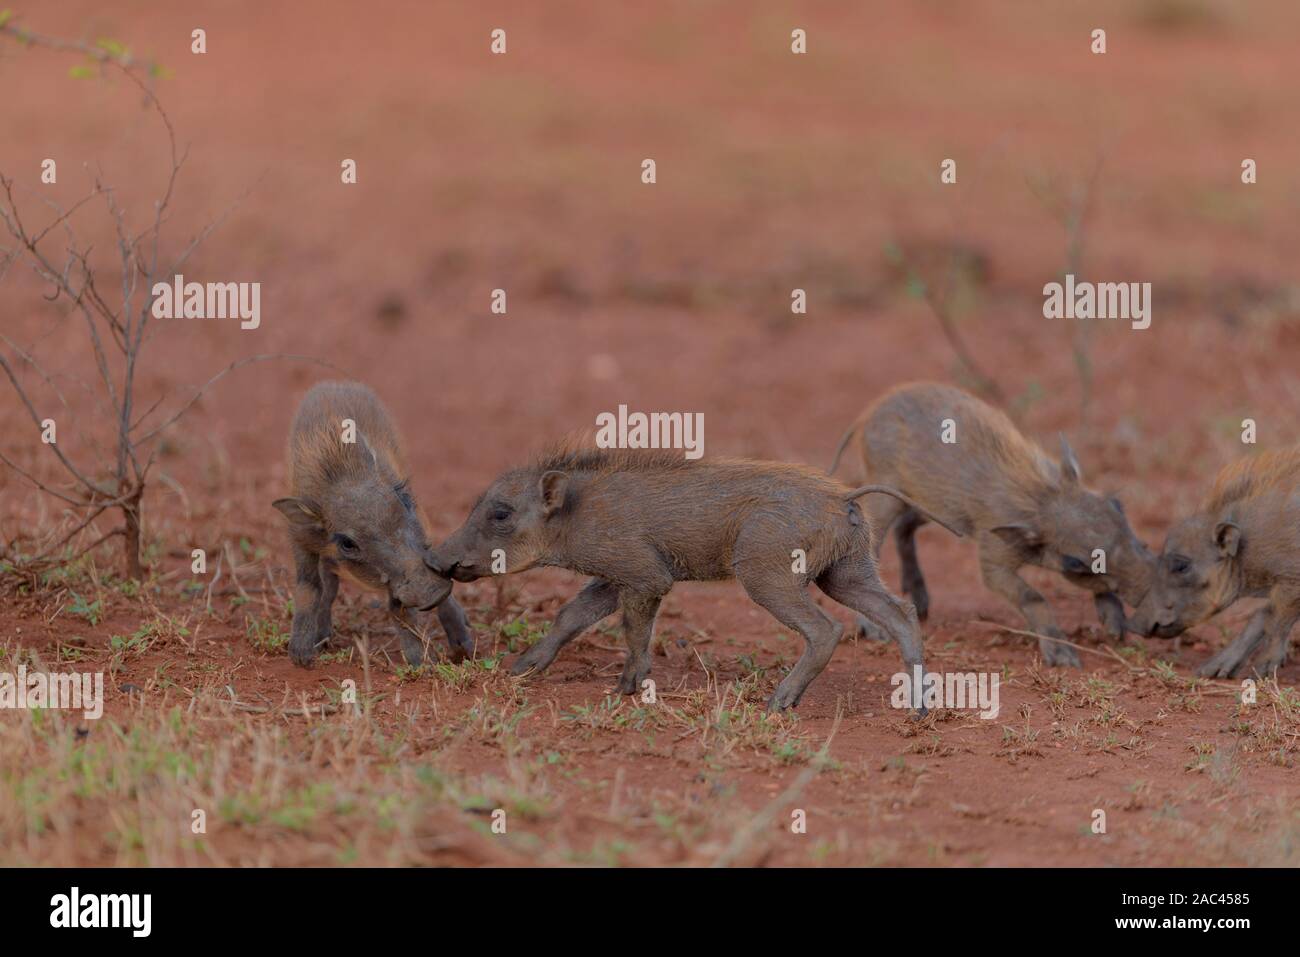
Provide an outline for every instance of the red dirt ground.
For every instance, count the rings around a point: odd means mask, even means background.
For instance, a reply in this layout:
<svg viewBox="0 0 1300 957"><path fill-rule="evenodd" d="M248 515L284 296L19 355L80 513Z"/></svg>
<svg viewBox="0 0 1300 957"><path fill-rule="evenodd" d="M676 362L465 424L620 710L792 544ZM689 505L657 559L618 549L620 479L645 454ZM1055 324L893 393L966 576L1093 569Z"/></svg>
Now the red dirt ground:
<svg viewBox="0 0 1300 957"><path fill-rule="evenodd" d="M262 328L178 320L160 324L139 383L145 406L165 391L172 406L231 360L263 352L310 354L375 387L398 417L434 539L449 533L497 471L617 406L705 413L707 452L826 464L844 427L878 393L913 378L961 381L961 370L925 302L909 294L892 249L925 266L961 246L984 262L960 314L960 330L1030 433L1046 443L1067 430L1093 486L1120 494L1137 531L1157 547L1170 520L1193 506L1218 468L1241 454L1240 419L1256 419L1262 448L1298 441L1300 298L1292 264L1300 218L1299 9L1287 2L1103 1L1075 11L1037 3L791 4L375 4L212 4L198 12L74 1L18 7L25 25L44 35L117 38L172 70L159 93L189 151L173 216L175 249L234 202L239 204L186 268L187 278L262 282ZM435 859L527 864L531 848L586 862L705 863L736 841L736 863L969 865L1297 863L1297 659L1255 711L1237 704L1234 681L1187 685L1194 667L1235 633L1254 606L1244 602L1176 644L1135 638L1108 650L1086 596L1047 574L1030 574L1084 649L1085 673L1044 670L1016 612L980 586L973 548L929 527L917 539L933 598L926 635L929 666L1005 675L998 720L945 712L917 724L887 706L895 649L846 641L790 721L807 752L791 756L685 723L651 735L574 717L602 705L623 660L616 633L576 640L546 674L518 686L497 674L461 687L433 675L407 681L376 659L375 689L463 722L487 694L528 699L510 746L563 757L565 772L546 779L547 808L523 825L534 841ZM286 626L287 541L270 501L286 491L282 446L296 399L328 370L289 360L244 367L216 385L169 434L146 500L152 600L164 614L189 618L193 642L158 642L113 674L107 717L129 726L167 708L157 668L238 679L240 698L324 702L326 689L363 676L357 655L304 672L248 643L249 607ZM82 164L97 164L141 223L165 170L159 126L119 79L71 80L73 57L0 45L0 171L19 178L35 218L43 195L69 205L86 190ZM678 586L664 604L654 676L663 692L710 701L758 667L753 700L768 692L801 645L732 583ZM1084 407L1069 324L1042 319L1042 286L1065 268L1068 238L1057 206L1100 162L1080 262L1088 277L1155 284L1152 329L1098 323L1087 330L1093 388ZM51 659L75 633L93 664L155 612L109 588L98 625L67 613L67 591L13 594L0 634ZM92 366L77 322L24 266L4 277L3 332L61 374L87 375ZM576 575L542 571L456 589L490 646L519 615L540 624L580 586ZM498 737L427 729L414 747L454 774L507 776L511 755ZM63 521L56 503L0 470L0 540L23 552ZM252 606L237 605L228 572L210 617L183 592L191 547L223 548L237 556ZM47 477L57 476L11 393L0 393L0 451ZM203 861L315 863L296 843L257 849L247 830L223 824ZM59 441L85 462L105 436L92 398L62 379L69 404ZM354 635L382 624L368 597L349 590L342 618ZM842 706L827 769L785 796L831 729ZM672 833L655 815L703 810L700 837ZM90 841L69 863L132 861ZM382 729L400 726L402 707L386 696L371 714ZM257 715L240 719L306 734L304 719ZM489 30L508 29L508 55L488 55ZM38 185L42 158L59 159L58 185ZM789 315L791 288L808 289L809 315ZM958 159L958 185L938 186L943 158ZM1107 27L1110 53L1088 52L1092 27ZM98 573L121 570L116 549L96 551ZM788 53L794 26L809 31L809 55ZM508 315L489 313L491 289L508 290ZM808 834L789 833L791 808L807 810ZM359 183L339 183L342 158L357 159ZM1258 160L1259 183L1240 184L1242 158ZM208 54L188 52L193 28L207 29ZM658 183L640 183L642 158L657 159ZM98 210L81 227L112 243ZM766 807L758 836L745 836L742 821ZM1090 833L1093 809L1107 810L1107 834ZM42 859L33 837L14 860ZM899 581L891 546L884 579Z"/></svg>

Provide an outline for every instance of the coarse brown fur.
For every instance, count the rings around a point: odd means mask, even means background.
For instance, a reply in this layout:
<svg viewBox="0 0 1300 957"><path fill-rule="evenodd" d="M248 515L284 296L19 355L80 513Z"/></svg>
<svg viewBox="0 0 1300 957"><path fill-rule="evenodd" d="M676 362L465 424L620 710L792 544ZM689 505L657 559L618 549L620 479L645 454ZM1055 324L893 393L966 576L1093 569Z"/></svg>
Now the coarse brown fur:
<svg viewBox="0 0 1300 957"><path fill-rule="evenodd" d="M439 606L438 617L448 635L455 658L472 652L472 641L460 607L450 595L451 583L433 574L422 560L427 538L418 508L408 490L406 466L399 437L388 412L369 387L353 382L323 382L308 390L289 429L288 455L292 495L272 503L288 520L296 567L295 607L289 650L293 662L308 667L332 634L331 607L337 592L339 570L366 587L387 591L392 609L420 624L418 614ZM402 631L405 656L416 663L423 661L423 644Z"/></svg>
<svg viewBox="0 0 1300 957"><path fill-rule="evenodd" d="M593 576L581 593L561 610L549 634L514 663L514 673L544 670L564 644L621 607L629 654L619 686L624 693L639 691L650 670L649 643L659 603L675 582L739 578L751 598L805 638L808 648L768 703L771 708L792 707L830 658L843 630L813 602L805 589L813 582L834 599L872 618L900 647L908 667L921 665L921 640L914 609L885 591L876 573L869 526L848 489L815 470L799 465L737 459L687 460L680 451L575 448L567 445L546 452L528 466L503 473L478 500L461 528L428 556L438 573L464 582L491 573L514 573L538 566L559 566Z"/></svg>
<svg viewBox="0 0 1300 957"><path fill-rule="evenodd" d="M1136 607L1148 589L1153 557L1132 532L1117 499L1105 499L1082 486L1079 465L1063 437L1061 460L1055 460L1019 431L1005 414L960 389L933 383L911 383L884 394L859 417L842 438L830 471L835 471L845 450L856 443L861 476L896 488L927 510L978 541L981 571L986 585L1018 607L1039 639L1047 663L1079 666L1078 654L1067 644L1044 598L1016 572L1029 563L1050 569L1094 593L1097 610L1109 632L1118 637L1124 634L1123 598ZM914 534L931 517L897 500L877 497L869 505L878 550L892 527L903 567L903 591L913 600L923 621L928 612L929 596L916 553Z"/></svg>
<svg viewBox="0 0 1300 957"><path fill-rule="evenodd" d="M1235 677L1251 666L1262 676L1275 672L1287 659L1291 629L1300 617L1300 447L1258 453L1222 468L1200 509L1171 528L1158 561L1152 589L1134 617L1134 628L1146 634L1170 638L1222 611L1242 597L1268 597L1268 603L1257 611L1234 642L1202 664L1197 673L1211 677Z"/></svg>

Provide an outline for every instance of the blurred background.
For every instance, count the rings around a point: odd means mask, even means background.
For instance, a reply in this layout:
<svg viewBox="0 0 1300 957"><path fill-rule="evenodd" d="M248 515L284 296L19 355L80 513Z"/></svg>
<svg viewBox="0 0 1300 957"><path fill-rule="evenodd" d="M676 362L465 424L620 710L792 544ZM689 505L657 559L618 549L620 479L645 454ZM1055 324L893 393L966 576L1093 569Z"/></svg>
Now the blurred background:
<svg viewBox="0 0 1300 957"><path fill-rule="evenodd" d="M186 156L164 224L164 261L216 224L183 267L186 281L261 283L261 328L242 331L237 320L155 320L136 369L136 410L151 430L229 364L265 353L313 356L244 365L210 387L182 420L162 430L144 494L143 585L126 577L120 538L55 568L27 558L78 553L123 520L107 512L60 547L85 514L0 465L0 661L42 660L109 672L108 730L85 740L60 718L1 722L0 855L21 864L654 863L1286 864L1296 857L1294 666L1245 710L1230 686L1203 688L1185 678L1252 614L1245 601L1182 641L1102 641L1090 595L1042 568L1027 572L1087 654L1088 671L1043 670L1014 610L981 584L974 548L934 527L919 536L934 599L924 633L930 667L1004 676L1001 721L894 716L886 703L898 653L880 642L845 642L792 719L762 719L762 703L800 644L730 581L675 588L658 615L655 674L668 708L650 709L606 696L622 658L614 621L572 644L542 680L513 681L499 665L543 633L579 577L553 569L456 586L481 642L475 662L419 674L402 667L382 599L345 586L333 610L338 647L307 672L284 655L294 582L283 520L269 503L288 491L282 450L295 405L314 381L345 375L373 385L406 433L414 491L440 541L498 471L616 408L704 413L706 453L828 464L841 434L863 407L895 384L927 378L978 389L1053 453L1066 431L1092 486L1121 496L1136 530L1155 545L1243 447L1242 419L1255 419L1260 449L1299 441L1300 7L1292 0L911 0L907 2L344 2L0 0L0 167L29 231L49 228L62 208L109 301L122 289L115 223L102 195L78 207L96 177L110 188L126 236L148 229L170 170L166 130L139 87L82 54L17 42L22 29L158 64L152 83ZM114 425L82 318L0 231L0 350L41 417L57 419L58 448L112 495ZM1043 287L1069 271L1084 281L1152 283L1152 322L1045 320ZM75 502L80 496L0 373L0 456ZM343 678L358 680L374 734L284 708L337 702ZM795 795L816 821L808 837L785 842L784 806ZM512 839L485 836L486 808L509 807ZM189 840L192 809L212 809L211 843ZM1113 834L1093 834L1088 811L1110 810ZM68 235L58 225L44 247L62 264ZM791 290L806 290L807 314L791 314ZM507 314L491 313L492 290L507 291ZM806 31L807 54L790 53L793 29ZM506 30L507 53L489 53L495 28ZM343 160L356 160L358 183L341 183ZM45 159L57 161L58 183L40 182ZM1091 53L1093 29L1106 30L1106 54ZM1244 159L1257 163L1258 183L1241 183ZM892 546L881 577L898 588ZM207 53L191 53L193 30L205 30Z"/></svg>
<svg viewBox="0 0 1300 957"><path fill-rule="evenodd" d="M1158 541L1167 518L1199 497L1214 470L1241 453L1240 419L1256 418L1262 447L1296 441L1300 299L1293 265L1300 223L1300 7L1286 0L1100 0L1086 5L974 0L920 0L903 4L735 2L591 3L101 3L18 3L15 21L36 33L92 42L109 37L165 68L156 91L187 150L163 249L178 253L207 223L229 214L184 268L187 280L262 283L262 327L244 332L235 321L159 320L140 364L140 406L174 407L231 360L264 352L309 353L374 386L398 416L435 537L450 530L495 472L616 407L705 413L707 451L827 464L842 430L872 398L899 382L926 377L985 389L1041 440L1068 431L1091 481L1124 496L1138 529ZM0 166L32 220L50 216L42 199L74 204L98 168L133 225L146 225L168 170L164 129L121 76L71 76L80 58L0 42ZM326 370L297 360L246 366L221 381L164 437L158 477L145 499L154 537L261 534L278 526L267 503L284 490L283 443L295 402ZM67 454L93 461L90 439L111 437L92 391L90 347L75 315L19 260L0 283L4 335L42 362L74 411L58 434ZM1153 325L1045 320L1042 287L1070 268L1082 279L1153 283ZM39 475L58 476L8 387L0 393L0 449ZM0 470L0 530L7 540L52 517L55 503ZM113 288L112 219L91 203L71 223L95 248ZM51 385L27 367L24 382L52 402ZM40 162L58 160L58 184L40 184ZM808 314L791 315L791 289L807 290ZM489 32L507 30L507 54L490 55ZM490 313L492 289L507 290L508 314ZM793 28L807 31L807 55L789 52ZM358 183L339 182L344 158L357 160ZM940 163L956 160L957 184L940 184ZM1090 52L1092 29L1107 30L1107 53ZM641 183L642 159L657 161L657 184ZM1258 183L1240 182L1244 158L1258 162ZM190 53L193 29L206 30L207 54Z"/></svg>

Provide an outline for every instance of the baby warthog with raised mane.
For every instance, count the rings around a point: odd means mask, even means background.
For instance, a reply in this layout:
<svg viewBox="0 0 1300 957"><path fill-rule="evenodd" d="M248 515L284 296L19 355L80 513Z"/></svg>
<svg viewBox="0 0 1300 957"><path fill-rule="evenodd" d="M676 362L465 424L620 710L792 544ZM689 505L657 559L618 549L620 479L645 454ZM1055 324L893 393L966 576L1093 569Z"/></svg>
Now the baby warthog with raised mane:
<svg viewBox="0 0 1300 957"><path fill-rule="evenodd" d="M427 556L433 570L457 581L470 581L491 573L513 573L539 566L557 566L593 576L581 592L561 609L549 633L513 663L513 674L544 670L567 642L621 607L628 655L618 687L622 693L636 693L651 670L651 636L659 604L675 582L739 579L751 599L805 638L806 650L767 703L770 711L794 706L831 657L844 629L818 607L806 590L809 583L875 622L900 648L909 670L922 664L922 641L914 607L890 594L878 579L871 544L871 530L854 499L876 488L851 491L812 469L796 465L746 460L687 460L679 452L581 449L561 447L528 466L505 472L481 495L462 527Z"/></svg>
<svg viewBox="0 0 1300 957"><path fill-rule="evenodd" d="M1118 499L1099 496L1082 485L1079 465L1063 435L1061 461L1054 461L1036 444L1021 434L1006 415L960 389L933 383L913 383L888 392L865 411L843 437L830 470L833 474L848 446L857 441L865 480L893 486L977 541L983 583L1018 607L1040 642L1042 656L1049 665L1081 665L1077 654L1064 638L1044 597L1020 577L1017 569L1029 563L1059 572L1070 582L1094 593L1096 609L1107 631L1117 638L1126 632L1122 599L1135 608L1148 591L1154 558L1132 532ZM878 550L892 526L902 566L902 587L925 620L930 598L917 558L914 534L927 518L901 500L878 497L868 504Z"/></svg>
<svg viewBox="0 0 1300 957"><path fill-rule="evenodd" d="M1240 597L1267 597L1268 601L1250 619L1237 639L1200 666L1198 674L1211 677L1234 677L1242 673L1261 648L1253 669L1266 677L1286 663L1291 629L1300 617L1300 449L1263 452L1223 468L1199 511L1175 525L1168 534L1148 596L1133 618L1133 628L1142 634L1172 638L1233 604Z"/></svg>
<svg viewBox="0 0 1300 957"><path fill-rule="evenodd" d="M387 591L391 608L406 625L422 626L422 619L406 611L428 612L435 607L456 661L474 653L474 642L461 608L451 596L452 582L433 573L423 561L428 538L407 485L408 476L397 432L386 409L369 387L353 382L324 382L313 387L302 400L291 426L288 448L292 495L272 502L288 521L296 569L293 616L289 652L295 664L309 667L332 634L331 608L337 593L339 570L370 588ZM423 662L423 643L402 629L404 657L414 665Z"/></svg>

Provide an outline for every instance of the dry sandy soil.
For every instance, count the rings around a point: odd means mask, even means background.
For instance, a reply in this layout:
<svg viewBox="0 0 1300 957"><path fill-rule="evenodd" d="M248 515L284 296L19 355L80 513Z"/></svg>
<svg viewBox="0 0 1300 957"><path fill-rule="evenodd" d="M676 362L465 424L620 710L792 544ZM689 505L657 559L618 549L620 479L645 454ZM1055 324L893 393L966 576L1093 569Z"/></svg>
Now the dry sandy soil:
<svg viewBox="0 0 1300 957"><path fill-rule="evenodd" d="M344 3L165 5L68 1L15 7L32 31L90 41L111 36L169 69L157 90L188 150L167 241L175 253L206 223L231 212L186 267L188 278L262 282L262 327L180 320L158 323L140 370L141 407L173 408L230 361L260 353L308 354L339 371L292 359L246 366L219 382L164 436L145 499L147 582L126 583L114 540L57 571L23 564L76 522L11 470L0 470L0 661L105 672L109 700L99 723L55 713L0 714L0 864L488 863L1038 865L1297 864L1300 665L1294 658L1248 707L1236 682L1194 681L1193 668L1233 636L1254 606L1246 601L1176 642L1101 637L1088 597L1048 574L1032 574L1083 651L1084 671L1045 669L1016 612L980 586L973 548L929 527L917 537L933 596L926 661L945 671L998 671L1004 680L998 719L942 710L917 723L888 705L894 648L847 640L794 714L764 720L760 706L802 646L732 583L681 585L667 599L658 629L657 706L609 696L623 659L616 627L576 640L544 676L518 681L504 667L581 584L576 575L541 571L457 588L486 649L478 663L408 671L375 597L345 586L335 619L348 645L308 672L286 658L291 568L281 518L268 504L287 488L281 449L295 402L313 381L338 373L373 384L396 414L409 445L414 487L436 540L452 530L497 471L617 406L704 412L708 453L826 464L845 425L879 392L910 379L969 381L919 289L951 275L956 326L1027 432L1047 443L1068 431L1091 485L1121 495L1136 530L1155 546L1241 447L1240 420L1255 418L1262 448L1298 441L1300 305L1293 265L1300 211L1300 9L1288 1L1110 0L1074 7L1033 2L536 4ZM144 224L167 168L160 126L120 77L73 79L77 56L21 47L0 43L0 166L35 221L86 192L87 166L100 168L135 224ZM61 448L93 469L109 439L80 322L21 261L3 279L3 348L35 354L68 404L29 367L21 375L58 418ZM1045 321L1040 290L1070 264L1095 279L1154 283L1152 328ZM6 383L0 402L0 452L52 482L61 475ZM73 220L111 270L111 222L90 205ZM191 548L221 556L221 575L191 576ZM346 679L361 688L362 715L337 706ZM488 32L508 29L508 54L489 55ZM809 54L789 53L791 28L808 30ZM58 158L58 184L38 183L43 158ZM957 158L958 184L939 185L939 163ZM808 290L808 315L790 315L792 288ZM1093 27L1108 29L1108 54L1088 52ZM489 312L491 289L508 290L508 315ZM340 184L342 159L358 161L358 184ZM207 30L208 53L189 52L193 28ZM1259 183L1240 183L1245 157L1258 161ZM657 184L639 182L644 157L657 160ZM899 569L890 547L883 575L896 588ZM506 810L507 834L490 831L495 808ZM793 810L806 811L807 833L791 833ZM1086 193L1083 228L1066 223Z"/></svg>

